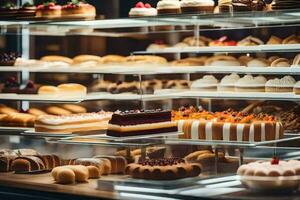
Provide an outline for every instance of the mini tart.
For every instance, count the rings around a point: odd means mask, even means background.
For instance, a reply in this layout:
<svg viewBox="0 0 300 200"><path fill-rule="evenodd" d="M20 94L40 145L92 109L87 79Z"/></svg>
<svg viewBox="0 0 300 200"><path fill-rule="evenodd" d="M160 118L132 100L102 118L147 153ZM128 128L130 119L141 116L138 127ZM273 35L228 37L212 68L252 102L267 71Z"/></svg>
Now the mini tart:
<svg viewBox="0 0 300 200"><path fill-rule="evenodd" d="M95 18L96 14L96 8L93 6L87 3L80 2L76 4L74 3L70 3L62 7L62 17L73 18L84 18L91 19Z"/></svg>
<svg viewBox="0 0 300 200"><path fill-rule="evenodd" d="M265 84L267 80L266 81L265 77L261 76L254 77L250 75L245 75L244 77L238 80L235 84L235 91L238 92L265 92Z"/></svg>
<svg viewBox="0 0 300 200"><path fill-rule="evenodd" d="M222 79L218 86L218 91L235 91L235 84L240 78L238 74L234 73L233 74L227 75Z"/></svg>
<svg viewBox="0 0 300 200"><path fill-rule="evenodd" d="M52 3L49 3L48 6L43 5L39 5L37 8L36 15L36 17L41 17L52 18L56 18L61 17L61 13L62 7L60 5L56 5Z"/></svg>
<svg viewBox="0 0 300 200"><path fill-rule="evenodd" d="M214 1L210 0L182 0L181 3L181 9L182 13L198 13L203 12L208 13L212 13L214 9Z"/></svg>
<svg viewBox="0 0 300 200"><path fill-rule="evenodd" d="M218 81L214 76L210 75L206 75L201 79L199 79L195 81L191 84L191 88L192 90L205 91L217 91Z"/></svg>
<svg viewBox="0 0 300 200"><path fill-rule="evenodd" d="M180 14L181 12L181 8L180 1L178 0L162 0L157 3L157 11L159 15L162 14Z"/></svg>

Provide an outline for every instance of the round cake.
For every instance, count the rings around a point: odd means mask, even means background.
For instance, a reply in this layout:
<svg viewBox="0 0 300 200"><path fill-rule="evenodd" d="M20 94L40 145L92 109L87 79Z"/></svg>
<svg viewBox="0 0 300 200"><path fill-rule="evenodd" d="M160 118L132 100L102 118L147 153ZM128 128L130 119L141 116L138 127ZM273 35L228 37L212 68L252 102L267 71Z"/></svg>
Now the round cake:
<svg viewBox="0 0 300 200"><path fill-rule="evenodd" d="M138 17L151 16L155 16L157 15L157 11L154 7L153 9L150 4L146 3L145 4L142 2L138 2L135 6L135 7L130 9L129 13L129 17Z"/></svg>
<svg viewBox="0 0 300 200"><path fill-rule="evenodd" d="M181 3L181 9L183 13L199 13L201 12L212 13L214 9L214 1L212 0L182 0Z"/></svg>
<svg viewBox="0 0 300 200"><path fill-rule="evenodd" d="M222 79L218 86L218 91L235 91L235 84L240 78L241 77L237 74L235 73L231 73L233 74L227 75L224 77Z"/></svg>
<svg viewBox="0 0 300 200"><path fill-rule="evenodd" d="M293 92L293 88L296 82L294 78L290 76L284 76L283 78L279 79L278 78L272 79L267 81L265 85L265 91L268 92Z"/></svg>
<svg viewBox="0 0 300 200"><path fill-rule="evenodd" d="M217 90L218 82L219 82L214 76L210 75L205 75L203 78L196 80L191 84L191 88L192 90L207 91L215 91Z"/></svg>
<svg viewBox="0 0 300 200"><path fill-rule="evenodd" d="M178 0L160 0L157 4L157 10L158 14L180 14L181 12L181 8L180 1Z"/></svg>
<svg viewBox="0 0 300 200"><path fill-rule="evenodd" d="M235 84L235 91L238 92L265 92L265 83L267 82L266 78L262 76L258 76L254 77L251 75L245 75L245 76L238 80Z"/></svg>
<svg viewBox="0 0 300 200"><path fill-rule="evenodd" d="M193 177L197 176L201 173L202 169L201 164L193 164L187 163L184 159L178 158L164 158L160 159L147 159L138 163L134 163L127 165L126 170L126 174L130 175L131 177L140 179L163 180L172 180L189 177Z"/></svg>

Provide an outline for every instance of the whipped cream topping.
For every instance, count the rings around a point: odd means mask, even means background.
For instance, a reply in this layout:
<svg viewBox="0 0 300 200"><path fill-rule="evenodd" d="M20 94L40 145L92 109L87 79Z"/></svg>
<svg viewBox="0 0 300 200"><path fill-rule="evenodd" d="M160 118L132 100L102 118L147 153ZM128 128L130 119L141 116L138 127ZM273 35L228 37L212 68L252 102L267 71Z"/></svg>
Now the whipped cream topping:
<svg viewBox="0 0 300 200"><path fill-rule="evenodd" d="M178 0L162 0L158 2L157 5L157 9L180 9L181 5L180 6L180 1Z"/></svg>
<svg viewBox="0 0 300 200"><path fill-rule="evenodd" d="M300 81L299 81L295 83L294 88L300 88Z"/></svg>
<svg viewBox="0 0 300 200"><path fill-rule="evenodd" d="M90 113L78 114L64 115L60 116L46 115L42 115L38 117L37 121L41 122L42 123L52 125L61 125L67 123L74 123L97 120L101 121L102 120L110 119L112 115L112 113L108 112L101 112L97 113Z"/></svg>
<svg viewBox="0 0 300 200"><path fill-rule="evenodd" d="M245 76L239 79L235 84L236 87L246 87L265 86L266 81L267 82L266 78L262 76L258 76L254 77L251 75L245 75Z"/></svg>
<svg viewBox="0 0 300 200"><path fill-rule="evenodd" d="M182 0L181 3L181 7L189 7L204 6L214 6L214 1L212 0Z"/></svg>
<svg viewBox="0 0 300 200"><path fill-rule="evenodd" d="M156 16L157 14L157 10L154 8L140 8L134 7L136 8L131 8L130 12L129 13L130 16Z"/></svg>
<svg viewBox="0 0 300 200"><path fill-rule="evenodd" d="M224 77L223 78L220 83L220 85L225 86L234 86L234 85L240 78L241 77L237 74L235 73L231 73L233 74L227 75Z"/></svg>
<svg viewBox="0 0 300 200"><path fill-rule="evenodd" d="M201 79L199 79L193 82L191 86L191 88L200 87L206 87L213 86L217 86L218 82L219 82L214 76L210 75L206 75Z"/></svg>
<svg viewBox="0 0 300 200"><path fill-rule="evenodd" d="M294 78L290 76L284 76L284 77L280 79L278 78L272 79L267 81L265 85L267 87L292 87L294 86L296 82Z"/></svg>
<svg viewBox="0 0 300 200"><path fill-rule="evenodd" d="M232 1L233 0L219 0L218 3L219 7L221 5L231 5Z"/></svg>

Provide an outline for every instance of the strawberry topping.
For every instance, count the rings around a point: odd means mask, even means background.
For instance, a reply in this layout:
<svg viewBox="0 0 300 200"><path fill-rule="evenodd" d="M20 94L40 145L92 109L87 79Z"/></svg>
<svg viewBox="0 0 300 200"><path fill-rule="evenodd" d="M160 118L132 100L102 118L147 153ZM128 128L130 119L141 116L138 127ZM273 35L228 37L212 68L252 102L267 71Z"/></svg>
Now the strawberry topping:
<svg viewBox="0 0 300 200"><path fill-rule="evenodd" d="M271 165L278 165L279 163L279 159L277 157L273 157L271 161Z"/></svg>
<svg viewBox="0 0 300 200"><path fill-rule="evenodd" d="M148 3L147 2L144 6L146 7L144 8L151 8L151 5Z"/></svg>
<svg viewBox="0 0 300 200"><path fill-rule="evenodd" d="M138 8L144 8L145 6L143 2L138 2L135 7Z"/></svg>

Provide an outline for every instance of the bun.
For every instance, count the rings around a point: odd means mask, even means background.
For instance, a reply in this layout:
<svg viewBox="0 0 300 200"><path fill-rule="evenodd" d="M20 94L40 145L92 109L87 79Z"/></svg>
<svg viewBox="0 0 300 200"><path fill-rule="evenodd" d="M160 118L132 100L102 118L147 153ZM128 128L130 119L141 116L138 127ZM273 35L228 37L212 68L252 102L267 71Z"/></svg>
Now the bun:
<svg viewBox="0 0 300 200"><path fill-rule="evenodd" d="M0 114L7 114L18 113L18 111L16 109L2 105L0 105Z"/></svg>
<svg viewBox="0 0 300 200"><path fill-rule="evenodd" d="M43 94L41 95L49 94L54 95L52 94L57 94L59 91L57 87L53 86L41 86L38 91L38 94Z"/></svg>
<svg viewBox="0 0 300 200"><path fill-rule="evenodd" d="M116 55L105 55L107 56L103 56L101 59L101 63L103 64L116 63L122 63L126 62L126 58L124 56Z"/></svg>
<svg viewBox="0 0 300 200"><path fill-rule="evenodd" d="M126 57L126 62L132 64L130 63L135 63L140 64L138 63L146 64L144 63L155 64L167 64L167 60L164 58L159 56L143 55L136 55L134 56L130 56Z"/></svg>
<svg viewBox="0 0 300 200"><path fill-rule="evenodd" d="M79 55L73 58L73 64L77 64L85 62L93 61L94 62L100 63L101 61L101 57L93 55Z"/></svg>
<svg viewBox="0 0 300 200"><path fill-rule="evenodd" d="M30 114L22 113L10 113L12 114L7 114L7 115L2 117L1 122L6 125L17 126L29 127L33 127L36 116Z"/></svg>
<svg viewBox="0 0 300 200"><path fill-rule="evenodd" d="M41 61L50 62L64 62L70 64L74 63L72 62L74 61L70 58L63 56L52 55L48 56L45 56L40 59Z"/></svg>
<svg viewBox="0 0 300 200"><path fill-rule="evenodd" d="M87 92L87 88L84 86L80 84L73 83L70 83L66 84L61 84L56 87L58 88L60 93L62 94L76 96L85 96Z"/></svg>
<svg viewBox="0 0 300 200"><path fill-rule="evenodd" d="M65 109L72 112L73 113L87 113L87 112L86 108L83 107L78 105L70 104L64 104L61 106L64 110Z"/></svg>
<svg viewBox="0 0 300 200"><path fill-rule="evenodd" d="M52 170L51 174L54 179L56 183L63 184L74 184L75 182L75 174L73 170L65 167L57 167Z"/></svg>
<svg viewBox="0 0 300 200"><path fill-rule="evenodd" d="M75 174L75 180L78 182L87 182L89 177L89 171L87 167L82 165L66 165L68 166L64 166L72 170Z"/></svg>
<svg viewBox="0 0 300 200"><path fill-rule="evenodd" d="M48 114L47 113L39 109L35 108L31 108L27 110L27 113L30 114L37 116L44 115Z"/></svg>
<svg viewBox="0 0 300 200"><path fill-rule="evenodd" d="M72 114L71 112L65 109L61 108L57 106L51 106L47 108L46 111L47 113L55 115L67 115Z"/></svg>

